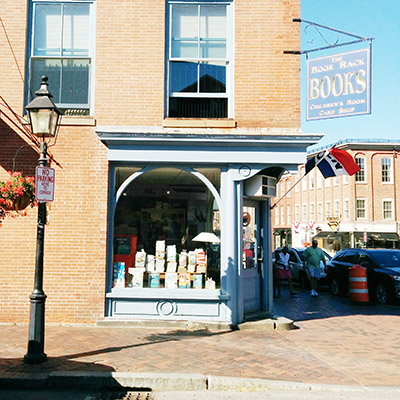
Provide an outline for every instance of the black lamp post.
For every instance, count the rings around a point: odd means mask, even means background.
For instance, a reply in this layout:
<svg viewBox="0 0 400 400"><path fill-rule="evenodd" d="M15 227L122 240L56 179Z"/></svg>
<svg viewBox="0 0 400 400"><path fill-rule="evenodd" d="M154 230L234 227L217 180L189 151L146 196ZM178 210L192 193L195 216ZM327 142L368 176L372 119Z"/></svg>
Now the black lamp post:
<svg viewBox="0 0 400 400"><path fill-rule="evenodd" d="M29 339L27 352L23 360L30 364L36 364L41 363L47 360L47 356L44 352L45 310L45 304L46 296L43 290L43 267L44 245L44 235L46 220L46 202L38 201L38 215L37 238L35 266L35 276L34 289L30 297L30 302ZM47 137L54 137L57 129L58 123L61 113L57 108L51 99L54 96L48 91L47 77L43 75L40 89L35 93L37 97L30 102L25 108L27 109L32 134L42 138L40 145L40 151L39 166L43 167L47 167L47 144L44 139Z"/></svg>

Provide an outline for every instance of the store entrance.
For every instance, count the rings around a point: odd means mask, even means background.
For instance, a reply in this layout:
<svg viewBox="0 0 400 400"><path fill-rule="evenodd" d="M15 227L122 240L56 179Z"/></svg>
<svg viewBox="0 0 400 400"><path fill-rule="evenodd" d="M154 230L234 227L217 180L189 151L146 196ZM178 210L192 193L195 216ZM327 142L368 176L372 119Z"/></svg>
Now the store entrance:
<svg viewBox="0 0 400 400"><path fill-rule="evenodd" d="M243 208L243 245L242 254L241 277L241 287L243 295L243 309L244 313L249 313L261 310L261 265L262 261L261 250L261 239L260 235L262 227L261 225L262 221L260 214L261 208L260 203L255 201L245 200Z"/></svg>

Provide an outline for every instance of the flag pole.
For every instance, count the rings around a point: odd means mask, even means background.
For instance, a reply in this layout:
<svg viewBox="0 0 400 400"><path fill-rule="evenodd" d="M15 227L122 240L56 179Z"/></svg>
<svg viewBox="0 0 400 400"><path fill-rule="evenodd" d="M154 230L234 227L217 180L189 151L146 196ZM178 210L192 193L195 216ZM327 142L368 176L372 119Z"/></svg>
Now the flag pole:
<svg viewBox="0 0 400 400"><path fill-rule="evenodd" d="M307 175L308 174L304 174L294 185L290 187L290 189L285 192L271 207L270 209L272 210L286 195L304 179Z"/></svg>
<svg viewBox="0 0 400 400"><path fill-rule="evenodd" d="M302 177L302 178L297 181L287 192L283 195L272 205L270 209L272 210L291 190L305 178L308 173L305 173ZM323 157L320 158L316 163L313 168L314 168L325 158L328 153L328 150L325 150L324 153ZM341 143L341 140L339 140L329 149L333 149L334 148ZM305 167L306 169L306 165L305 163Z"/></svg>

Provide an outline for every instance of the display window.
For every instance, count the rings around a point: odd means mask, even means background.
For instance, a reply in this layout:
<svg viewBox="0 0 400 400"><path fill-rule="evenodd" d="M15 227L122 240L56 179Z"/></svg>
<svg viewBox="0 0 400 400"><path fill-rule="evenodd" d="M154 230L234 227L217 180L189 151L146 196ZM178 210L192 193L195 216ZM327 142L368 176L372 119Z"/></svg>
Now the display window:
<svg viewBox="0 0 400 400"><path fill-rule="evenodd" d="M113 287L136 288L199 289L220 289L220 214L217 202L209 187L199 177L200 173L219 193L220 185L220 170L215 168L198 168L194 169L162 168L143 170L139 167L117 167L115 171L116 192L133 174L137 173L128 186L125 187L118 200L114 216Z"/></svg>

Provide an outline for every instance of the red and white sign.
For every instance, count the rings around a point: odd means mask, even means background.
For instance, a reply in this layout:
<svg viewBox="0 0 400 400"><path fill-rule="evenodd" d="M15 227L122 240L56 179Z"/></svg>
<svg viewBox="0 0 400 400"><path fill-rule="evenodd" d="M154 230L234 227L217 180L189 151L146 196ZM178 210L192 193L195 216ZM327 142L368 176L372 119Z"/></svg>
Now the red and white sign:
<svg viewBox="0 0 400 400"><path fill-rule="evenodd" d="M55 171L53 168L37 166L36 168L35 177L36 190L35 195L37 201L42 202L49 202L54 200L54 191L55 175Z"/></svg>

